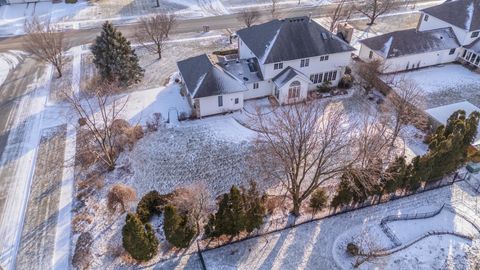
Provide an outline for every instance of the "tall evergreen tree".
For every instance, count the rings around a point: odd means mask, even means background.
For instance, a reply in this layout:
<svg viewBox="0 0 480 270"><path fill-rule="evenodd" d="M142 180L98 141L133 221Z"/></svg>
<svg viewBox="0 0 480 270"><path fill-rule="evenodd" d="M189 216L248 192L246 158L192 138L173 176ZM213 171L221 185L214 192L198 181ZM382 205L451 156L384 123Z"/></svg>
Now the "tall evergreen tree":
<svg viewBox="0 0 480 270"><path fill-rule="evenodd" d="M131 48L130 43L111 23L107 21L103 25L101 34L96 39L90 49L94 56L93 62L100 73L102 79L110 81L117 81L123 85L127 85L138 82L143 78L144 70L139 65L137 56L134 50Z"/></svg>
<svg viewBox="0 0 480 270"><path fill-rule="evenodd" d="M241 192L236 186L232 186L229 193L224 194L218 205L219 205L218 211L214 215L210 214L208 222L205 227L205 232L208 237L216 237L224 234L229 235L237 235L242 231L246 230L249 233L256 229L260 228L266 211L265 202L265 195L261 196L254 182L251 182L248 190L243 189L243 187Z"/></svg>
<svg viewBox="0 0 480 270"><path fill-rule="evenodd" d="M123 242L123 246L128 253L135 259L141 261L145 261L150 259L156 255L158 247L158 241L155 236L152 226L148 223L144 225L135 213L128 213L126 217L126 223L122 230Z"/></svg>
<svg viewBox="0 0 480 270"><path fill-rule="evenodd" d="M232 235L237 235L244 229L245 223L245 213L242 198L240 191L236 186L232 186L229 193L224 195L219 205L219 209L215 216L216 222L216 229L223 234Z"/></svg>
<svg viewBox="0 0 480 270"><path fill-rule="evenodd" d="M266 209L264 205L265 197L260 195L260 192L258 191L256 183L252 181L248 190L243 190L243 199L245 210L246 215L245 222L245 230L249 233L256 229L260 228L263 222L263 219L265 215Z"/></svg>
<svg viewBox="0 0 480 270"><path fill-rule="evenodd" d="M189 246L192 240L196 233L194 226L188 222L188 218L186 214L179 214L174 206L170 205L166 205L164 209L164 222L163 227L166 238L168 242L175 246L179 248L185 248Z"/></svg>
<svg viewBox="0 0 480 270"><path fill-rule="evenodd" d="M316 212L320 211L327 206L327 204L328 198L324 189L320 188L319 188L313 192L310 199L309 204L310 208L312 208L313 212L313 216Z"/></svg>

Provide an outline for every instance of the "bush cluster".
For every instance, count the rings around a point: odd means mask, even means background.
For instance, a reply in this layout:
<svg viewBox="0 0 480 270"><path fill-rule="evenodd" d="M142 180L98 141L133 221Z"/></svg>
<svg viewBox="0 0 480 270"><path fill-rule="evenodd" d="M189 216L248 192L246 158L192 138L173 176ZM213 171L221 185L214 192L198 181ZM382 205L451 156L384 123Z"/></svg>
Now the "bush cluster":
<svg viewBox="0 0 480 270"><path fill-rule="evenodd" d="M415 157L408 165L404 157L398 157L386 170L385 176L379 185L367 191L355 177L347 174L343 174L341 182L337 189L337 194L332 201L332 206L346 205L355 202L361 202L373 195L379 195L387 193L392 193L399 189L415 191L422 185L422 182L429 182L436 181L456 170L466 162L468 157L468 149L475 138L480 116L480 113L474 112L467 117L465 111L459 110L451 115L447 121L447 125L438 127L435 133L429 137L429 150L425 155Z"/></svg>
<svg viewBox="0 0 480 270"><path fill-rule="evenodd" d="M149 221L153 215L160 215L162 212L162 208L169 202L169 198L171 198L172 194L163 195L159 194L156 190L153 190L144 195L141 199L137 206L137 210L136 212L141 221L145 223Z"/></svg>
<svg viewBox="0 0 480 270"><path fill-rule="evenodd" d="M229 193L224 194L219 204L218 210L215 214L211 214L207 224L205 227L205 234L210 237L217 237L221 235L237 235L242 231L246 231L250 233L262 225L266 210L264 205L265 201L265 195L261 196L254 182L251 182L249 190L239 190L236 186L232 186Z"/></svg>

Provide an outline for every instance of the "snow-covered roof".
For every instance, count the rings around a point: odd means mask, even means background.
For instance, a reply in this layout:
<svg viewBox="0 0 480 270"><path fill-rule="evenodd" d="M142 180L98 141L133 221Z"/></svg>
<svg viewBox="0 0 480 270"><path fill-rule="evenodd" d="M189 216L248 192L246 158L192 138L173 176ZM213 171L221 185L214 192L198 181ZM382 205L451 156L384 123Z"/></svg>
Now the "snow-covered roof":
<svg viewBox="0 0 480 270"><path fill-rule="evenodd" d="M245 83L252 83L260 81L263 81L263 75L260 68L259 64L256 58L246 59L240 59L236 58L234 59L230 59L226 57L219 56L217 64L224 69L224 70Z"/></svg>
<svg viewBox="0 0 480 270"><path fill-rule="evenodd" d="M188 91L193 98L198 98L245 91L248 90L243 82L233 76L211 61L212 60L205 54L194 57L185 60L177 62L177 65L181 74Z"/></svg>
<svg viewBox="0 0 480 270"><path fill-rule="evenodd" d="M280 88L294 78L298 76L303 80L308 82L309 80L307 76L301 72L289 66L272 79L275 84L278 88Z"/></svg>
<svg viewBox="0 0 480 270"><path fill-rule="evenodd" d="M460 102L442 106L429 109L426 110L426 113L441 124L446 125L448 118L455 112L459 110L464 110L467 116L475 111L480 112L480 108L479 108L467 101L462 101L464 102ZM475 140L474 145L480 145L480 135L478 132Z"/></svg>
<svg viewBox="0 0 480 270"><path fill-rule="evenodd" d="M439 5L427 8L422 10L425 13L435 17L458 27L469 31L473 31L480 30L480 0L457 0L453 1L447 1Z"/></svg>
<svg viewBox="0 0 480 270"><path fill-rule="evenodd" d="M384 58L391 58L414 54L458 48L460 45L451 27L446 28L436 29L421 32L414 29L401 30L362 40L360 42L369 48L375 51Z"/></svg>
<svg viewBox="0 0 480 270"><path fill-rule="evenodd" d="M480 37L478 38L471 43L465 46L464 47L475 52L480 53Z"/></svg>
<svg viewBox="0 0 480 270"><path fill-rule="evenodd" d="M265 23L240 30L237 33L241 39L255 55L259 59L260 63L265 64L311 57L342 52L354 51L355 49L344 41L327 30L317 23L307 17L300 17L296 18L289 18L281 20L275 20Z"/></svg>

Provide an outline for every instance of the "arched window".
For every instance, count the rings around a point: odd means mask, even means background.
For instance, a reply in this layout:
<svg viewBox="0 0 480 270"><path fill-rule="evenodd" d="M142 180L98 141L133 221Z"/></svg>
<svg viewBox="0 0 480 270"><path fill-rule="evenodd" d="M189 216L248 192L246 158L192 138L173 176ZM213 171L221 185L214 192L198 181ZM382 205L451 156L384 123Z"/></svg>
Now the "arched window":
<svg viewBox="0 0 480 270"><path fill-rule="evenodd" d="M300 95L301 83L298 81L294 81L289 85L288 99L292 99L300 97Z"/></svg>

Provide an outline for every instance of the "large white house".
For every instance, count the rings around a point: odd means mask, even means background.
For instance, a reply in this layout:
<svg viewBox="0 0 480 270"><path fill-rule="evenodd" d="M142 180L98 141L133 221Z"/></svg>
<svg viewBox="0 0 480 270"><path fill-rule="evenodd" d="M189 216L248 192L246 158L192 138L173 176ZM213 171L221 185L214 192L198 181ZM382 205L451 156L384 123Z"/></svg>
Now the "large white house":
<svg viewBox="0 0 480 270"><path fill-rule="evenodd" d="M351 62L351 52L356 50L338 37L307 17L299 17L273 21L243 29L237 32L238 40L238 54L229 56L209 55L204 54L181 61L177 63L187 94L197 117L201 117L216 114L242 109L244 100L270 96L275 97L280 104L294 103L306 99L309 90L313 90L325 82L331 82L333 86L337 85L344 74L346 66Z"/></svg>
<svg viewBox="0 0 480 270"><path fill-rule="evenodd" d="M381 60L384 65L383 71L387 73L415 69L440 64L450 63L459 60L474 67L480 68L480 0L451 0L436 6L421 10L422 14L416 29L411 29L394 32L362 40L359 55L363 61Z"/></svg>

